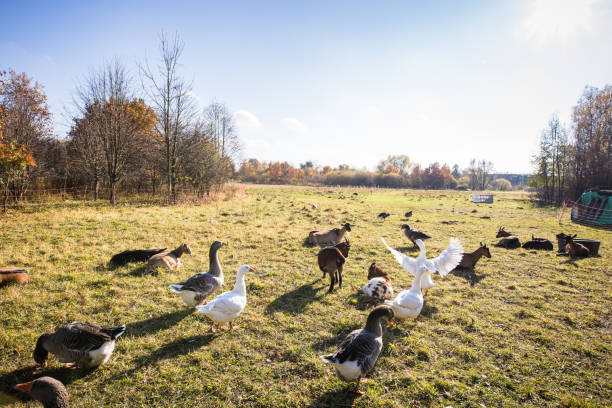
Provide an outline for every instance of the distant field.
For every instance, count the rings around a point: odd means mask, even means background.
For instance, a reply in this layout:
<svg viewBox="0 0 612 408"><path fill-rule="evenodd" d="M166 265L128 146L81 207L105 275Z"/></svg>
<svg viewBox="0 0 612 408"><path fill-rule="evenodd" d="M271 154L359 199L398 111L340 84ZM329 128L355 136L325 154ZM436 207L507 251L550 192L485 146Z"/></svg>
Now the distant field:
<svg viewBox="0 0 612 408"><path fill-rule="evenodd" d="M498 193L493 204L472 204L469 193L442 191L385 190L300 187L246 186L244 196L203 206L83 206L77 201L30 213L11 212L0 217L0 265L21 265L32 271L31 284L0 288L0 392L41 375L50 375L66 383L73 407L350 407L609 407L612 400L612 233L571 224L567 213L559 226L554 208L534 208L523 193ZM384 332L385 345L379 361L362 388L367 394L356 399L317 356L333 351L345 334L362 326L373 305L355 294L365 284L368 265L374 260L391 273L395 291L409 287L411 279L380 243L380 236L405 253L411 245L399 228L405 211L415 211L408 223L432 236L426 243L431 257L446 247L451 236L459 237L467 251L476 249L480 241L493 244L499 225L527 240L532 234L555 241L555 252L491 249L492 259L482 258L473 274L464 272L434 279L441 286L430 290L419 321L406 321ZM227 282L222 290L232 289L237 268L245 262L257 268L258 273L247 275L248 304L236 331L211 333L207 318L186 308L167 286L208 268L208 248L215 238L230 243L219 252ZM94 371L71 371L52 358L47 369L33 373L32 351L38 335L75 320L128 325L109 362ZM328 281L321 281L314 256L319 249L303 245L311 229L335 227L346 221L357 224L350 236L352 246L345 270L343 288L327 296ZM184 256L182 270L144 276L142 263L110 270L106 264L112 254L128 248L175 247L182 242L190 244L194 254ZM599 257L576 261L557 256L555 234L562 231L602 241ZM393 214L384 222L375 219L382 210ZM17 401L6 406L22 407L27 405Z"/></svg>

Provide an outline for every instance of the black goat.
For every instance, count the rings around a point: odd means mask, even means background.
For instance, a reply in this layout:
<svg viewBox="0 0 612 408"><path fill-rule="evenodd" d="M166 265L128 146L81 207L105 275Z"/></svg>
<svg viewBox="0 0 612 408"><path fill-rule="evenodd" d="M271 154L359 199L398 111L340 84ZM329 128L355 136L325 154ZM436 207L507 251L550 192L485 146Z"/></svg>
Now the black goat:
<svg viewBox="0 0 612 408"><path fill-rule="evenodd" d="M117 266L125 265L125 264L133 262L143 262L148 261L150 257L166 250L168 248L164 248L160 249L133 250L127 250L120 253L116 254L111 258L110 263Z"/></svg>

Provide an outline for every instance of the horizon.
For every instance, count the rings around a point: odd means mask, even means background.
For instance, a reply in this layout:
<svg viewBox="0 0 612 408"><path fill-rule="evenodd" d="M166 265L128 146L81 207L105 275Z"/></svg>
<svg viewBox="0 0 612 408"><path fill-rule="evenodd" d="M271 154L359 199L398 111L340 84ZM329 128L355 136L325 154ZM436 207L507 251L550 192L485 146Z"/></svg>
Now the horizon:
<svg viewBox="0 0 612 408"><path fill-rule="evenodd" d="M106 61L118 57L132 73L138 87L136 62L156 59L159 32L178 33L185 44L182 65L183 77L193 81L193 95L202 108L214 99L227 104L236 119L244 149L241 157L269 161L286 161L297 167L305 161L336 167L341 164L371 170L390 154L404 154L423 166L436 162L465 169L472 158L490 160L494 165L494 173L532 173L531 157L537 150L539 135L554 112L569 129L572 111L586 86L605 87L612 71L612 54L600 52L612 36L611 0L570 1L538 0L494 2L479 1L463 4L445 1L429 4L393 2L377 7L364 3L265 4L237 3L226 5L189 2L170 6L157 2L139 4L114 2L99 4L64 3L60 5L37 2L5 5L0 48L4 63L0 67L25 73L43 86L53 117L53 135L64 138L70 124L64 113L70 109L77 84Z"/></svg>

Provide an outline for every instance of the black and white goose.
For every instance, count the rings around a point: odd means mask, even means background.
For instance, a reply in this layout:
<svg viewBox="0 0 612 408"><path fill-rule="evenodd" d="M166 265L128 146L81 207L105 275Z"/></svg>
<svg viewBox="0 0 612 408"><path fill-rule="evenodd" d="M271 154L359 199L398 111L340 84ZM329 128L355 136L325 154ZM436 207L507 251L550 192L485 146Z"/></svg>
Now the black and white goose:
<svg viewBox="0 0 612 408"><path fill-rule="evenodd" d="M334 365L337 376L342 380L348 382L356 381L355 387L351 391L356 394L363 394L359 389L361 380L374 366L382 349L382 334L381 319L386 318L390 323L394 315L394 311L389 306L381 305L372 310L368 317L364 328L351 332L342 342L338 348L334 353L319 357L326 363Z"/></svg>
<svg viewBox="0 0 612 408"><path fill-rule="evenodd" d="M213 293L222 286L224 282L224 278L221 266L217 254L218 250L227 243L220 241L215 241L211 246L209 252L209 271L199 273L178 284L173 284L169 286L172 291L181 295L184 302L190 307L194 307L205 302L206 297Z"/></svg>
<svg viewBox="0 0 612 408"><path fill-rule="evenodd" d="M65 363L69 367L89 368L98 366L109 359L114 349L116 339L122 335L126 329L125 325L117 326L104 326L83 322L73 322L59 328L53 333L44 334L39 337L33 355L34 360L39 364L45 366L49 353L56 355L59 361Z"/></svg>
<svg viewBox="0 0 612 408"><path fill-rule="evenodd" d="M30 395L34 399L42 402L44 408L69 408L67 391L64 385L59 381L51 377L45 376L32 381L16 385L14 388Z"/></svg>
<svg viewBox="0 0 612 408"><path fill-rule="evenodd" d="M390 216L391 214L387 212L382 212L377 215L378 220L379 219L381 219L383 220Z"/></svg>

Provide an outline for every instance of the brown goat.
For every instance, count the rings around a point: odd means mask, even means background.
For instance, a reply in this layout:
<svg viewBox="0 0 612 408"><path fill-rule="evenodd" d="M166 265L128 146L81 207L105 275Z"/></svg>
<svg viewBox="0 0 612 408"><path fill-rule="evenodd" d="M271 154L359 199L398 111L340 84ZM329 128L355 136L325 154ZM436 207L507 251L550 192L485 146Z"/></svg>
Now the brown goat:
<svg viewBox="0 0 612 408"><path fill-rule="evenodd" d="M579 243L574 241L577 235L571 236L566 236L566 252L570 254L570 256L575 257L586 257L590 255L590 250L583 245Z"/></svg>
<svg viewBox="0 0 612 408"><path fill-rule="evenodd" d="M373 262L370 266L368 270L368 274L367 279L369 280L376 277L381 277L387 279L385 280L390 280L390 278L387 272L383 271L383 269L377 265L376 266L376 262Z"/></svg>
<svg viewBox="0 0 612 408"><path fill-rule="evenodd" d="M335 228L331 230L327 231L318 231L320 230L310 231L308 241L311 244L316 244L322 246L335 245L341 242L346 232L350 232L352 227L350 223L346 223L340 228Z"/></svg>
<svg viewBox="0 0 612 408"><path fill-rule="evenodd" d="M368 282L359 292L365 295L381 299L393 296L393 291L391 281L388 273L378 266L373 261L368 270Z"/></svg>
<svg viewBox="0 0 612 408"><path fill-rule="evenodd" d="M317 255L318 263L320 269L323 273L322 280L328 273L330 277L330 285L328 293L332 292L335 283L338 282L338 287L342 288L342 275L343 267L350 249L350 243L347 238L345 241L333 246L326 247L319 251Z"/></svg>
<svg viewBox="0 0 612 408"><path fill-rule="evenodd" d="M151 256L148 261L147 267L147 271L150 271L159 267L164 268L170 270L176 267L179 268L181 265L180 258L184 253L191 254L191 249L187 244L183 243L173 251L164 252Z"/></svg>
<svg viewBox="0 0 612 408"><path fill-rule="evenodd" d="M0 269L0 286L11 283L24 284L29 281L29 275L25 269L14 267L4 267Z"/></svg>
<svg viewBox="0 0 612 408"><path fill-rule="evenodd" d="M521 243L519 237L510 233L506 231L504 227L500 227L497 233L496 238L503 238L497 243L493 246L499 247L503 247L507 249L515 249L521 247Z"/></svg>
<svg viewBox="0 0 612 408"><path fill-rule="evenodd" d="M490 252L486 245L480 242L480 247L472 253L463 253L463 256L457 268L464 269L473 269L475 265L482 256L486 256L487 258L491 258Z"/></svg>

